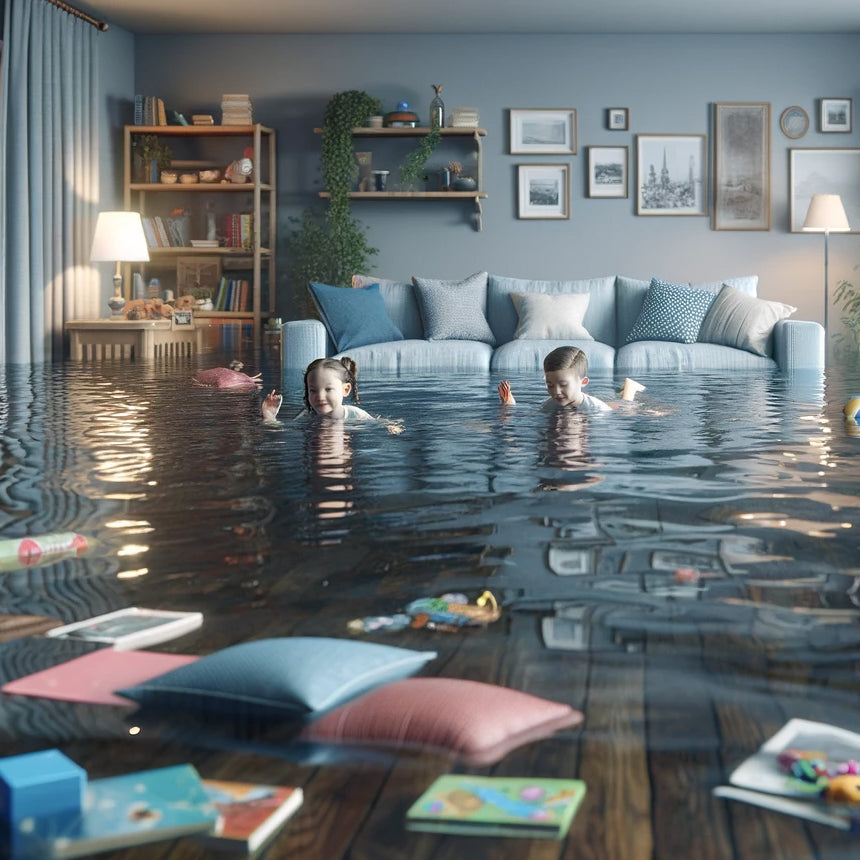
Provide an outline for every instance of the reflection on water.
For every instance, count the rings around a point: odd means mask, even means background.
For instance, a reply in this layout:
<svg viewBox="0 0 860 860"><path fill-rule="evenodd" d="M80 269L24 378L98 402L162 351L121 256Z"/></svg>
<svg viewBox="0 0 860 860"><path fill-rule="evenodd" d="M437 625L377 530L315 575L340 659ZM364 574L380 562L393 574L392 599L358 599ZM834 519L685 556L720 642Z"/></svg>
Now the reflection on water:
<svg viewBox="0 0 860 860"><path fill-rule="evenodd" d="M454 587L493 587L511 613L534 613L547 649L641 652L657 633L671 636L678 654L699 652L701 635L744 638L770 660L824 663L834 672L860 658L860 564L857 553L860 439L848 432L839 413L847 395L860 389L856 367L827 382L763 375L652 377L634 407L597 415L541 415L536 408L544 396L539 376L513 378L519 404L502 415L490 376L361 380L363 404L369 411L405 419L405 434L392 437L377 425L262 425L259 392L226 392L192 387L193 363L4 368L0 377L0 526L3 538L76 530L94 543L87 556L4 575L0 592L0 612L44 612L68 621L131 604L203 610L214 623L249 607L271 610L269 624L301 585L292 575L328 581L338 567L338 589L327 600L366 598L373 593L382 556L405 592L446 568ZM614 381L595 377L590 392L614 400ZM263 391L281 387L275 368L264 366ZM289 391L281 416L295 414L301 393Z"/></svg>

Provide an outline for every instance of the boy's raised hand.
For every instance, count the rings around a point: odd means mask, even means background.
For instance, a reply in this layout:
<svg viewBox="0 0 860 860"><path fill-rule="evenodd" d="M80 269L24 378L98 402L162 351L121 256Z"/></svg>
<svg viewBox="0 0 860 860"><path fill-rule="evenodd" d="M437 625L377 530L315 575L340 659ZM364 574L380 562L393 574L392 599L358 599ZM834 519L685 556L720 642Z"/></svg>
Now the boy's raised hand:
<svg viewBox="0 0 860 860"><path fill-rule="evenodd" d="M511 390L510 384L506 379L498 385L498 391L501 403L508 405L514 405L516 402Z"/></svg>
<svg viewBox="0 0 860 860"><path fill-rule="evenodd" d="M263 419L267 422L275 422L278 413L282 403L282 396L276 394L274 388L264 399L261 407Z"/></svg>

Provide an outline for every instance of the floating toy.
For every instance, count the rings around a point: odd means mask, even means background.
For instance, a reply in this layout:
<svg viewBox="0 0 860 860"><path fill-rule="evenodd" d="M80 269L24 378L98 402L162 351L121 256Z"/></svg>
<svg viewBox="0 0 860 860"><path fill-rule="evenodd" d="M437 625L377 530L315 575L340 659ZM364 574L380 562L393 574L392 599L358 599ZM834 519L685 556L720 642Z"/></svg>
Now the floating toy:
<svg viewBox="0 0 860 860"><path fill-rule="evenodd" d="M501 610L493 594L489 591L484 591L477 599L475 604L470 604L464 594L447 594L434 598L420 598L407 605L404 612L386 616L374 616L350 620L347 626L352 632L370 632L384 629L399 630L407 627L418 628L425 627L436 630L453 631L466 626L483 626L496 620L501 616Z"/></svg>
<svg viewBox="0 0 860 860"><path fill-rule="evenodd" d="M198 372L192 379L193 383L198 386L222 389L237 390L255 389L261 385L260 381L261 373L252 377L240 371L224 367L218 367Z"/></svg>
<svg viewBox="0 0 860 860"><path fill-rule="evenodd" d="M860 412L860 394L854 395L848 400L843 408L843 413L846 419L857 421L858 412Z"/></svg>
<svg viewBox="0 0 860 860"><path fill-rule="evenodd" d="M38 566L42 564L51 563L72 556L81 556L89 550L89 541L82 535L72 532L62 532L52 534L14 539L0 540L0 570L6 571Z"/></svg>
<svg viewBox="0 0 860 860"><path fill-rule="evenodd" d="M637 393L643 391L646 387L640 383L630 378L625 378L621 391L621 400L634 400Z"/></svg>

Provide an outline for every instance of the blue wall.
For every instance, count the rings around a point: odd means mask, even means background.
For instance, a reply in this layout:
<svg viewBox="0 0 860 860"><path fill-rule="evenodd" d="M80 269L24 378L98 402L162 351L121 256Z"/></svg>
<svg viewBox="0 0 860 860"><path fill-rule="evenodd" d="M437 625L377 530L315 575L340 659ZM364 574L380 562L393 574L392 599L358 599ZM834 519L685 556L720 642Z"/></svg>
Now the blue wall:
<svg viewBox="0 0 860 860"><path fill-rule="evenodd" d="M760 296L793 302L802 318L822 319L823 237L788 233L789 149L793 147L860 147L857 120L853 134L818 133L818 99L823 96L851 97L860 109L860 89L845 73L856 65L859 36L259 36L135 36L134 90L163 97L169 107L190 113L209 112L220 118L220 94L244 91L252 95L255 118L278 131L279 223L285 237L290 216L299 214L320 188L318 127L328 98L336 91L357 88L380 97L388 111L405 99L424 117L432 96L431 83L442 82L445 106L474 105L488 134L484 149L484 232L470 229L468 202L355 202L354 213L368 225L370 242L380 249L375 275L403 280L412 275L460 278L482 268L500 274L546 278L583 278L613 273L687 281L758 273ZM710 134L713 102L771 102L772 230L765 232L713 231L708 217L643 217L635 215L635 134L640 133ZM508 155L509 108L577 108L579 154L539 157ZM521 163L566 161L572 164L572 213L568 221L518 220L515 166ZM631 195L625 200L596 200L585 197L586 146L623 145L630 147ZM860 237L831 236L831 288L840 277L855 278L852 267L860 262ZM794 104L804 107L812 119L809 134L795 142L784 136L778 126L780 111ZM629 132L605 131L605 109L611 105L630 108ZM282 282L278 299L278 313L290 317L292 309Z"/></svg>

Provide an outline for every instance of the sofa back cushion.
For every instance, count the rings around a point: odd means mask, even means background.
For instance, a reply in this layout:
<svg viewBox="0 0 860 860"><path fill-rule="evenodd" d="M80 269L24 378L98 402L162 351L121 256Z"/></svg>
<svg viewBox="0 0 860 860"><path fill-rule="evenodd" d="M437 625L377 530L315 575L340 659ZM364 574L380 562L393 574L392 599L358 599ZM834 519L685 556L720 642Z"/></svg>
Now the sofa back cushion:
<svg viewBox="0 0 860 860"><path fill-rule="evenodd" d="M641 280L619 275L615 281L617 325L615 345L624 345L641 312L645 298L651 284L651 280ZM688 286L698 289L703 289L715 294L719 292L723 284L728 284L748 296L756 297L758 276L746 276L710 282L692 283Z"/></svg>
<svg viewBox="0 0 860 860"><path fill-rule="evenodd" d="M489 275L487 317L498 345L512 341L518 324L518 317L511 293L541 293L555 295L578 293L587 293L589 297L588 307L583 320L584 327L594 340L616 346L615 293L615 276L572 281L535 280L491 275Z"/></svg>
<svg viewBox="0 0 860 860"><path fill-rule="evenodd" d="M423 328L414 289L412 283L400 282L388 279L356 274L352 279L352 287L357 288L364 288L377 283L387 312L405 339L424 339Z"/></svg>

